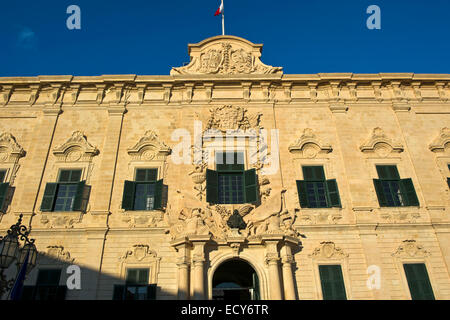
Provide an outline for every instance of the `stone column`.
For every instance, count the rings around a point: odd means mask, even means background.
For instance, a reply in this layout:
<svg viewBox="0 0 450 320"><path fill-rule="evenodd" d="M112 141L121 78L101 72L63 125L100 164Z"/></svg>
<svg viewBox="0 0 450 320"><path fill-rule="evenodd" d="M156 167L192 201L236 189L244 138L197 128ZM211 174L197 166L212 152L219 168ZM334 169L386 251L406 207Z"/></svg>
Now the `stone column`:
<svg viewBox="0 0 450 320"><path fill-rule="evenodd" d="M190 270L189 255L190 251L189 244L185 239L176 240L170 244L178 251L177 265L178 269L178 285L177 300L188 300L190 297L190 288L189 284L190 280Z"/></svg>
<svg viewBox="0 0 450 320"><path fill-rule="evenodd" d="M206 242L210 240L210 236L192 236L188 238L193 243L193 274L194 272L193 287L194 291L193 294L195 300L206 300L205 279L205 256L204 249Z"/></svg>
<svg viewBox="0 0 450 320"><path fill-rule="evenodd" d="M294 261L291 248L289 245L285 244L283 247L282 252L283 257L282 258L282 269L284 289L285 300L297 300L296 293L292 265Z"/></svg>
<svg viewBox="0 0 450 320"><path fill-rule="evenodd" d="M283 298L281 283L281 279L279 269L279 253L277 248L278 244L283 238L283 236L275 235L268 235L263 237L263 241L265 242L266 246L266 262L269 268L269 290L270 294L269 298L272 300L282 300Z"/></svg>

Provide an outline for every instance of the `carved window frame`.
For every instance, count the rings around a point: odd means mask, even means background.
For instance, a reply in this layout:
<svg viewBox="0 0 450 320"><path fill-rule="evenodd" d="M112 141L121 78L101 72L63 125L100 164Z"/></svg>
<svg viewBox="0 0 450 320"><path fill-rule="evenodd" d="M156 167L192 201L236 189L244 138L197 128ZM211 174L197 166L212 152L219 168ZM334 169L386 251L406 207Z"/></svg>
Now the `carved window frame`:
<svg viewBox="0 0 450 320"><path fill-rule="evenodd" d="M439 171L444 182L445 192L449 198L450 194L450 188L448 185L447 180L450 176L448 165L450 165L450 129L446 128L442 128L438 136L430 143L429 147L430 151L435 154L435 159L437 167Z"/></svg>
<svg viewBox="0 0 450 320"><path fill-rule="evenodd" d="M323 300L322 284L321 281L319 267L321 265L340 265L341 267L346 293L347 300L352 300L351 279L350 281L349 268L348 255L344 254L343 256L337 257L327 257L314 255L314 252L308 256L312 259L311 260L316 288L316 300ZM314 250L321 250L323 247L323 242ZM334 242L329 242L335 245Z"/></svg>
<svg viewBox="0 0 450 320"><path fill-rule="evenodd" d="M149 281L148 285L153 284L158 284L158 275L160 271L160 262L161 258L157 256L156 251L150 249L150 246L146 245L134 245L130 250L126 251L124 255L120 257L119 274L120 279L125 283L127 274L127 269L149 269ZM136 258L136 254L138 250L143 250L144 257L140 258Z"/></svg>
<svg viewBox="0 0 450 320"><path fill-rule="evenodd" d="M407 299L412 300L410 291L406 275L403 265L406 264L411 264L420 263L425 265L431 286L436 300L440 300L440 292L438 284L434 278L432 266L429 252L425 251L417 256L410 256L406 254L399 254L396 252L392 254L393 260L402 284L403 290ZM402 246L401 244L397 250Z"/></svg>

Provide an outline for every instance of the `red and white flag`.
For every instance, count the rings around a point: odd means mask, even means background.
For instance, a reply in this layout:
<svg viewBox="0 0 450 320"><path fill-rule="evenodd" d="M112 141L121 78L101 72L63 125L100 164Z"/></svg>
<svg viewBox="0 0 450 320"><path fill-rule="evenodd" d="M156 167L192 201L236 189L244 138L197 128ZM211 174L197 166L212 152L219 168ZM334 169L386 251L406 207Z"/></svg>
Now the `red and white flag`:
<svg viewBox="0 0 450 320"><path fill-rule="evenodd" d="M223 13L224 9L223 0L222 0L221 4L217 11L215 12L215 16L217 16Z"/></svg>

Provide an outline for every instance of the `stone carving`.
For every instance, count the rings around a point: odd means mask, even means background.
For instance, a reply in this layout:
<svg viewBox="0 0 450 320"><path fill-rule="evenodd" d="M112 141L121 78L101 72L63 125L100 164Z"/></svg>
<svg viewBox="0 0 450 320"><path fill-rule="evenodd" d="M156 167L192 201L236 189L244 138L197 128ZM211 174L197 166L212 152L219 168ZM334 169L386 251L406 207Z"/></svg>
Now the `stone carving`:
<svg viewBox="0 0 450 320"><path fill-rule="evenodd" d="M304 158L315 158L319 154L326 154L332 152L332 147L327 144L323 144L317 139L316 135L311 128L306 128L301 135L294 143L290 145L288 149L291 153L300 154Z"/></svg>
<svg viewBox="0 0 450 320"><path fill-rule="evenodd" d="M383 129L378 127L373 129L373 131L369 138L364 144L360 146L360 150L364 153L375 153L381 157L386 157L392 153L399 153L403 152L404 148L401 144L394 141L388 137L385 133Z"/></svg>
<svg viewBox="0 0 450 320"><path fill-rule="evenodd" d="M9 162L16 163L20 158L25 156L25 152L23 148L18 144L14 136L10 133L6 132L2 132L0 135L0 162Z"/></svg>
<svg viewBox="0 0 450 320"><path fill-rule="evenodd" d="M414 223L421 217L419 213L417 212L384 212L380 214L380 217L386 220L387 222L392 223Z"/></svg>
<svg viewBox="0 0 450 320"><path fill-rule="evenodd" d="M49 264L53 264L55 263L50 260L55 258L58 262L63 263L72 263L76 260L75 259L71 257L70 253L68 251L64 250L64 247L59 245L53 245L47 247L47 256L44 256L44 259L48 260ZM39 263L43 264L43 261Z"/></svg>
<svg viewBox="0 0 450 320"><path fill-rule="evenodd" d="M134 160L143 160L147 161L154 160L165 160L167 156L171 153L171 150L164 142L160 141L158 134L152 130L148 130L145 134L139 141L138 143L128 150L128 154L132 156Z"/></svg>
<svg viewBox="0 0 450 320"><path fill-rule="evenodd" d="M69 162L84 161L91 161L94 156L98 155L99 150L88 142L86 136L80 131L74 131L69 139L63 144L53 149L53 154L61 161Z"/></svg>
<svg viewBox="0 0 450 320"><path fill-rule="evenodd" d="M214 129L219 130L222 132L226 132L228 130L244 130L253 129L261 129L260 124L261 113L258 113L250 115L247 114L247 109L241 107L229 105L225 105L211 109L210 108L211 115L206 128L208 130Z"/></svg>
<svg viewBox="0 0 450 320"><path fill-rule="evenodd" d="M280 193L276 194L269 199L263 204L255 209L250 213L243 217L245 223L247 224L246 235L250 236L258 236L264 234L281 234L285 232L281 228L281 215L287 214L287 211L284 207L284 195L286 191L284 188Z"/></svg>
<svg viewBox="0 0 450 320"><path fill-rule="evenodd" d="M442 128L439 134L433 141L429 146L429 149L433 152L449 152L450 150L450 129L446 127Z"/></svg>
<svg viewBox="0 0 450 320"><path fill-rule="evenodd" d="M132 214L124 214L122 218L122 222L128 223L128 228L150 228L161 227L164 225L164 221L163 217L162 212L153 212L149 214L144 214L140 212L138 215Z"/></svg>
<svg viewBox="0 0 450 320"><path fill-rule="evenodd" d="M124 255L122 255L119 259L119 261L136 262L142 262L145 260L155 260L155 259L159 260L155 251L151 250L150 249L149 245L143 244L138 244L136 245L135 245L130 249L126 251Z"/></svg>
<svg viewBox="0 0 450 320"><path fill-rule="evenodd" d="M193 171L189 173L194 183L195 184L194 189L196 192L196 196L200 201L205 197L206 187L205 183L206 181L206 169L207 165L206 163L196 164Z"/></svg>
<svg viewBox="0 0 450 320"><path fill-rule="evenodd" d="M45 226L49 228L60 228L69 229L74 228L75 225L81 223L82 219L81 215L79 213L75 213L78 215L69 214L61 215L60 213L56 214L48 213L50 214L43 214L41 217L40 222Z"/></svg>
<svg viewBox="0 0 450 320"><path fill-rule="evenodd" d="M332 213L328 212L318 211L309 212L309 209L307 214L305 211L301 214L300 219L302 222L310 225L321 224L336 224L340 221L339 220L343 218L342 214L338 213Z"/></svg>
<svg viewBox="0 0 450 320"><path fill-rule="evenodd" d="M236 229L241 230L246 228L246 224L243 220L241 215L240 215L238 210L234 210L232 215L229 218L227 222L227 225L232 229Z"/></svg>
<svg viewBox="0 0 450 320"><path fill-rule="evenodd" d="M191 57L191 61L189 65L183 67L173 68L170 75L197 74L216 74L223 75L246 74L282 74L282 68L269 66L262 63L260 59L262 46L253 44L241 38L230 36L223 36L207 39L196 45L189 45L189 49Z"/></svg>
<svg viewBox="0 0 450 320"><path fill-rule="evenodd" d="M404 240L402 243L392 255L394 257L401 258L426 257L430 255L431 254L427 251L426 251L422 245L418 244L416 240Z"/></svg>
<svg viewBox="0 0 450 320"><path fill-rule="evenodd" d="M334 242L330 241L325 241L320 243L320 246L315 249L314 250L314 251L308 256L312 258L333 259L340 259L347 258L348 256L341 248L337 247L336 246Z"/></svg>

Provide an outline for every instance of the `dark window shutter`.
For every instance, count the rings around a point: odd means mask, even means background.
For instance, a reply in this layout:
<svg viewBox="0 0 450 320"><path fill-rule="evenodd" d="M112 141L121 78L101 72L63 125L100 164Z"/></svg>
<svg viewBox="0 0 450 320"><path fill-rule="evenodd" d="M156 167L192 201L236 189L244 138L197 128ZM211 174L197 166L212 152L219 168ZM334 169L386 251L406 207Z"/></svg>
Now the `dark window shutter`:
<svg viewBox="0 0 450 320"><path fill-rule="evenodd" d="M35 286L23 286L20 300L31 301L29 300L34 300L34 294Z"/></svg>
<svg viewBox="0 0 450 320"><path fill-rule="evenodd" d="M135 187L135 182L131 181L125 181L124 183L124 187L122 203L122 209L129 210L133 210L134 201Z"/></svg>
<svg viewBox="0 0 450 320"><path fill-rule="evenodd" d="M397 166L393 165L377 165L376 167L379 178L379 179L388 180L399 180L400 178L398 171Z"/></svg>
<svg viewBox="0 0 450 320"><path fill-rule="evenodd" d="M5 208L7 197L8 192L9 188L9 183L0 183L0 212L4 213L6 208Z"/></svg>
<svg viewBox="0 0 450 320"><path fill-rule="evenodd" d="M406 275L412 299L415 300L435 300L434 294L429 279L425 264L404 264L405 275Z"/></svg>
<svg viewBox="0 0 450 320"><path fill-rule="evenodd" d="M123 285L114 285L113 294L113 300L124 300L124 294L125 286Z"/></svg>
<svg viewBox="0 0 450 320"><path fill-rule="evenodd" d="M448 187L450 188L450 178L447 178Z"/></svg>
<svg viewBox="0 0 450 320"><path fill-rule="evenodd" d="M207 169L206 176L206 199L208 203L214 204L218 203L218 172L216 171Z"/></svg>
<svg viewBox="0 0 450 320"><path fill-rule="evenodd" d="M339 192L336 180L335 179L331 179L326 181L327 192L329 203L329 207L341 207L341 204Z"/></svg>
<svg viewBox="0 0 450 320"><path fill-rule="evenodd" d="M256 171L255 169L252 169L245 171L244 175L245 195L245 202L248 203L253 203L257 201L258 197L258 193Z"/></svg>
<svg viewBox="0 0 450 320"><path fill-rule="evenodd" d="M302 180L297 180L296 183L297 183L297 187L299 198L300 206L303 208L308 208L308 199L306 189L306 182Z"/></svg>
<svg viewBox="0 0 450 320"><path fill-rule="evenodd" d="M254 300L260 300L260 288L258 274L257 276L256 272L252 274L253 280L254 297Z"/></svg>
<svg viewBox="0 0 450 320"><path fill-rule="evenodd" d="M323 300L346 300L346 296L345 285L343 279L341 265L319 265L319 271L322 288Z"/></svg>
<svg viewBox="0 0 450 320"><path fill-rule="evenodd" d="M72 210L73 211L83 211L83 197L85 193L85 187L86 181L82 181L78 183L77 184L77 189Z"/></svg>
<svg viewBox="0 0 450 320"><path fill-rule="evenodd" d="M302 167L304 178L304 180L311 181L324 181L325 179L325 175L324 171L323 166L306 166Z"/></svg>
<svg viewBox="0 0 450 320"><path fill-rule="evenodd" d="M60 301L65 300L67 290L67 286L58 286L56 291L56 295L55 300L56 300Z"/></svg>
<svg viewBox="0 0 450 320"><path fill-rule="evenodd" d="M48 212L53 211L54 204L58 187L58 183L47 183L45 189L41 205L41 211L44 212Z"/></svg>
<svg viewBox="0 0 450 320"><path fill-rule="evenodd" d="M156 294L157 288L156 284L151 284L147 286L147 300L156 300Z"/></svg>
<svg viewBox="0 0 450 320"><path fill-rule="evenodd" d="M374 184L380 207L386 207L388 206L386 198L384 194L382 185L381 180L377 179L373 179Z"/></svg>
<svg viewBox="0 0 450 320"><path fill-rule="evenodd" d="M163 183L163 179L159 180L155 183L154 200L154 209L161 209L162 207L162 199Z"/></svg>
<svg viewBox="0 0 450 320"><path fill-rule="evenodd" d="M405 205L408 206L419 206L419 203L412 180L413 179L407 178L409 179L404 179L400 180L400 184L402 192L402 195L405 199Z"/></svg>

